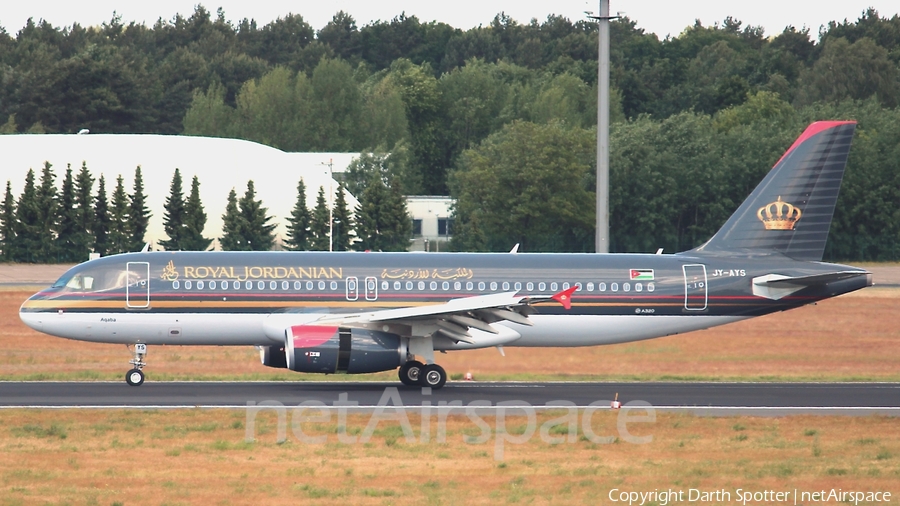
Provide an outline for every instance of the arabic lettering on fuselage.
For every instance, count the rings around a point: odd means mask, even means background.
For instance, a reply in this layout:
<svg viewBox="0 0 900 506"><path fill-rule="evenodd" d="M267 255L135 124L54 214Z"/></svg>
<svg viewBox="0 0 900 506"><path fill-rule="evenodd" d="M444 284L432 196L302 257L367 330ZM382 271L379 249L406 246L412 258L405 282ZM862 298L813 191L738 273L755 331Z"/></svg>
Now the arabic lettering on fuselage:
<svg viewBox="0 0 900 506"><path fill-rule="evenodd" d="M405 279L437 279L441 280L470 279L475 275L473 269L461 268L433 269L410 269L396 268L394 269L383 269L381 276L382 279L390 279L394 280Z"/></svg>

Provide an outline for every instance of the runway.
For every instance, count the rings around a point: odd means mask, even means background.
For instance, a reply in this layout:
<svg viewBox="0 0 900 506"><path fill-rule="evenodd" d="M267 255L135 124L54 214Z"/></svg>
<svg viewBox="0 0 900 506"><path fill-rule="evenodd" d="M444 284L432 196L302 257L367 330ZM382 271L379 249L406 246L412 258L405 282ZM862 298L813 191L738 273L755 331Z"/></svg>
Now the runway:
<svg viewBox="0 0 900 506"><path fill-rule="evenodd" d="M496 410L498 404L545 407L560 403L582 407L595 406L607 409L615 396L625 405L639 400L661 410L681 410L702 414L783 414L806 413L835 414L879 414L900 416L900 383L590 383L560 382L538 383L506 382L450 382L441 390L406 387L398 383L340 382L148 382L139 387L131 387L122 382L0 382L0 408L180 408L195 407L244 408L266 404L293 407L308 401L316 401L332 408L371 409L381 406L402 406L410 408L450 406L460 411L469 406Z"/></svg>

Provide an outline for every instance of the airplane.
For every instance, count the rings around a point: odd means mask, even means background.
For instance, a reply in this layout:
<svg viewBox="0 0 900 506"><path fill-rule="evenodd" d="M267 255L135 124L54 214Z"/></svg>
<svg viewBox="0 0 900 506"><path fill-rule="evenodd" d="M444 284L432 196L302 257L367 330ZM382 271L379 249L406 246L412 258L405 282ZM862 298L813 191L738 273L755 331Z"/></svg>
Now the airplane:
<svg viewBox="0 0 900 506"><path fill-rule="evenodd" d="M700 247L676 254L454 253L300 252L152 252L128 253L95 259L73 267L48 288L30 297L20 308L20 320L37 331L69 339L128 345L134 355L125 378L128 385L142 385L148 345L256 345L263 365L307 373L369 373L397 369L402 384L439 389L447 382L447 372L435 362L435 352L501 347L578 347L630 342L703 329L797 307L873 285L872 274L861 268L821 262L856 123L851 121L823 121L810 124L717 233Z"/></svg>

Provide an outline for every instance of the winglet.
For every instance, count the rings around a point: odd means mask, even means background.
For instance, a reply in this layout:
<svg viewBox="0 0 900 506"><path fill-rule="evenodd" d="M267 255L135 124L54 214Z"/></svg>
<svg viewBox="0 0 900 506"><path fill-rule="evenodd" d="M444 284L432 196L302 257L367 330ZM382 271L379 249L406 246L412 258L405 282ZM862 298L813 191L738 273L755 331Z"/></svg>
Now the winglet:
<svg viewBox="0 0 900 506"><path fill-rule="evenodd" d="M568 311L571 307L571 295L578 289L577 285L569 288L563 291L557 293L551 296L552 299L558 301Z"/></svg>

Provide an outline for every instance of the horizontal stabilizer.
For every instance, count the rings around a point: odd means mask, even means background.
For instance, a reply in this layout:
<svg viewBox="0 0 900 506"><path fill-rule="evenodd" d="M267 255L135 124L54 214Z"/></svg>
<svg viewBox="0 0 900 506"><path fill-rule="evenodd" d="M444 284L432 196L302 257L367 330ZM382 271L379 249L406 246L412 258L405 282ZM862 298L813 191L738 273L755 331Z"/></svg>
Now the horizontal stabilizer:
<svg viewBox="0 0 900 506"><path fill-rule="evenodd" d="M752 283L753 295L774 300L778 300L808 287L826 284L832 282L863 276L872 276L868 271L839 271L836 272L803 276L786 276L778 274L770 274L753 278Z"/></svg>

